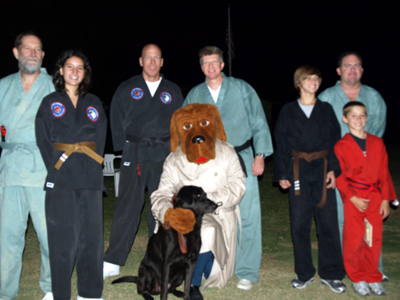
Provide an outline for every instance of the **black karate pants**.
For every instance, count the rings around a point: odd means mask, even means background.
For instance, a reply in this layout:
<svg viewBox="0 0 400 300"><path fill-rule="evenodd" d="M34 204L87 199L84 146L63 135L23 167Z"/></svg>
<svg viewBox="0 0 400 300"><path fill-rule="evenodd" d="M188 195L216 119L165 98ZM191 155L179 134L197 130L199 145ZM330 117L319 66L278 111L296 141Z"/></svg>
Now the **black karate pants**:
<svg viewBox="0 0 400 300"><path fill-rule="evenodd" d="M295 272L301 281L306 281L315 275L316 270L312 263L311 243L310 236L313 214L315 215L318 243L318 274L322 279L331 280L343 280L345 273L339 235L335 189L327 189L327 199L325 204L322 208L316 207L321 199L321 181L313 182L308 182L300 179L300 196L294 196L294 188L293 180L289 193L291 228L294 249L295 265Z"/></svg>
<svg viewBox="0 0 400 300"><path fill-rule="evenodd" d="M101 298L103 287L103 249L104 245L103 236L103 220L102 191L84 190L47 190L46 195L46 216L48 235L52 284L52 290L55 300L71 300L71 276L75 262L78 280L77 284L79 296L86 298Z"/></svg>
<svg viewBox="0 0 400 300"><path fill-rule="evenodd" d="M147 186L150 203L150 196L158 187L163 168L164 159L162 162L153 163L147 162L140 163L140 178L137 174L137 165L131 162L129 166L124 166L124 161L122 161L119 188L119 195L114 207L114 214L110 237L109 247L105 254L104 261L118 265L123 266L131 249L133 243L140 223L141 214L144 204L146 187ZM155 220L151 210L151 202L150 204L147 217L149 232L149 239L152 235L155 227Z"/></svg>

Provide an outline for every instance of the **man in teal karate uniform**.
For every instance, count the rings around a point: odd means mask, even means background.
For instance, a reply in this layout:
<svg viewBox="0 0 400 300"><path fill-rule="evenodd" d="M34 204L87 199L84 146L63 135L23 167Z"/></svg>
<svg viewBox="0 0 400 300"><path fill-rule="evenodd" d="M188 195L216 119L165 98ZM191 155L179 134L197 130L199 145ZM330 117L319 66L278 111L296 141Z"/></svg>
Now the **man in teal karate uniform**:
<svg viewBox="0 0 400 300"><path fill-rule="evenodd" d="M205 82L193 88L185 99L184 106L193 103L203 103L216 105L219 110L226 133L228 143L232 144L243 159L247 175L246 184L246 193L239 205L241 217L241 233L238 227L238 240L237 244L235 274L239 281L237 287L246 290L251 289L253 282L258 282L262 251L261 238L261 218L260 201L257 176L261 175L264 171L264 158L273 153L272 143L269 129L260 99L255 91L249 84L242 80L226 76L222 71L224 67L223 53L218 47L208 46L200 50L199 54L201 68L206 77ZM253 139L253 145L256 155L254 155L250 140Z"/></svg>
<svg viewBox="0 0 400 300"><path fill-rule="evenodd" d="M337 72L341 80L336 82L335 86L327 89L318 96L320 100L330 103L333 108L341 128L342 137L349 132L348 125L342 121L343 110L343 106L350 101L358 101L363 103L368 109L368 120L364 131L382 138L385 131L386 123L386 116L387 110L385 102L379 92L369 86L361 84L361 78L363 73L362 60L361 56L357 53L353 52L347 52L339 56ZM341 243L342 239L344 220L344 215L343 204L339 190L336 188L338 218ZM383 273L382 256L379 265L379 270ZM384 280L389 279L383 274Z"/></svg>
<svg viewBox="0 0 400 300"><path fill-rule="evenodd" d="M52 77L47 74L45 69L40 68L44 54L41 41L33 32L25 32L16 38L13 54L18 61L19 71L0 80L0 125L5 126L6 130L5 141L1 142L2 153L0 159L0 269L0 299L5 300L15 299L18 295L20 277L22 266L22 256L25 245L25 234L27 226L28 216L30 214L40 244L41 256L41 272L39 282L41 288L45 294L44 300L50 300L54 298L51 292L51 280L44 201L45 197L44 184L47 172L39 150L36 144L34 125L36 113L44 97L55 90L52 81Z"/></svg>
<svg viewBox="0 0 400 300"><path fill-rule="evenodd" d="M342 120L343 110L343 106L350 101L358 101L364 103L368 110L368 121L364 130L371 134L382 138L385 131L386 123L386 114L387 110L386 105L380 93L371 87L361 84L361 79L363 71L361 58L358 53L349 52L341 55L339 59L338 66L336 70L341 79L332 87L327 89L318 96L320 100L330 103L333 108L341 127L342 137L349 132L349 128Z"/></svg>

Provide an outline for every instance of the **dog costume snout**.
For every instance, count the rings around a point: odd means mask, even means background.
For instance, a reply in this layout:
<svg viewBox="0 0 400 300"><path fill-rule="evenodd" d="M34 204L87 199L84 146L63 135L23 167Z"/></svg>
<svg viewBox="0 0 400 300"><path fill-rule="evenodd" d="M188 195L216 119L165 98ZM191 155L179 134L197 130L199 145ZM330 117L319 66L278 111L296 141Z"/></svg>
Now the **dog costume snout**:
<svg viewBox="0 0 400 300"><path fill-rule="evenodd" d="M192 139L192 143L197 144L195 143L200 144L204 142L205 142L205 137L200 135L197 136L196 136Z"/></svg>
<svg viewBox="0 0 400 300"><path fill-rule="evenodd" d="M217 137L222 142L226 142L226 135L218 109L215 105L194 103L186 106L175 111L172 117L170 126L171 140L171 151L175 153L180 143L182 152L187 155L187 161L199 164L205 163L210 160L215 158L215 145Z"/></svg>

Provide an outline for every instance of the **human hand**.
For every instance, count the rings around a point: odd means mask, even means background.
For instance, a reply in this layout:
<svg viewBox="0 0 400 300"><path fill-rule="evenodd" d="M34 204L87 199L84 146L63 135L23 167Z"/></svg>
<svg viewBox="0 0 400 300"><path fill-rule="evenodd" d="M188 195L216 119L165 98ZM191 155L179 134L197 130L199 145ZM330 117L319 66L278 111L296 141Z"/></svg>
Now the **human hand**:
<svg viewBox="0 0 400 300"><path fill-rule="evenodd" d="M334 171L331 171L327 173L326 183L330 183L327 186L327 188L332 188L333 190L336 186L336 180L335 176Z"/></svg>
<svg viewBox="0 0 400 300"><path fill-rule="evenodd" d="M252 168L253 174L253 176L258 176L263 174L265 166L265 162L263 158L259 156L255 156L255 158L253 162Z"/></svg>
<svg viewBox="0 0 400 300"><path fill-rule="evenodd" d="M356 208L362 212L365 212L368 206L370 200L368 199L361 198L356 196L354 196L350 198L350 200L356 207Z"/></svg>
<svg viewBox="0 0 400 300"><path fill-rule="evenodd" d="M380 214L382 214L382 219L385 219L388 215L389 217L390 212L390 208L389 201L387 200L383 200L380 207Z"/></svg>
<svg viewBox="0 0 400 300"><path fill-rule="evenodd" d="M279 180L279 185L280 185L282 189L286 189L292 186L291 185L291 184L289 180Z"/></svg>

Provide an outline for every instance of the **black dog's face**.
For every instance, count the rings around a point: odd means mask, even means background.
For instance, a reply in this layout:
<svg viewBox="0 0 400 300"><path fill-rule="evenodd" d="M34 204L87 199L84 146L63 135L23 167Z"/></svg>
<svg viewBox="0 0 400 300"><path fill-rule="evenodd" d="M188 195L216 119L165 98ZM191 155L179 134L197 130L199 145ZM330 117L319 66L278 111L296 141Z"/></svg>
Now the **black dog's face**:
<svg viewBox="0 0 400 300"><path fill-rule="evenodd" d="M191 209L197 216L202 215L206 213L212 213L219 207L214 202L207 198L206 194L201 187L193 186L183 186L179 192L174 203L174 208L180 208Z"/></svg>

